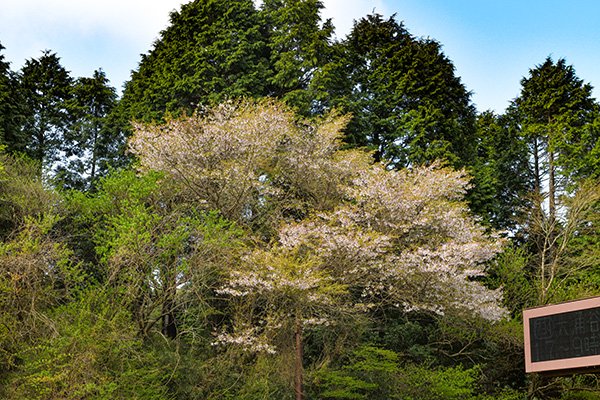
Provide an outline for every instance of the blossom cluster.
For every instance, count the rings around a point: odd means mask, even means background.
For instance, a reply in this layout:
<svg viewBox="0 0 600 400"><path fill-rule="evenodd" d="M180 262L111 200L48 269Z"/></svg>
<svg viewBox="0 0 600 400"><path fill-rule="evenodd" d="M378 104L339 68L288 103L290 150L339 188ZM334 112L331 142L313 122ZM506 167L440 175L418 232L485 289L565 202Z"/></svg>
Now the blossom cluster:
<svg viewBox="0 0 600 400"><path fill-rule="evenodd" d="M347 191L350 201L339 204L335 210L317 213L314 217L297 223L285 224L280 230L280 243L288 249L307 248L319 255L339 280L360 290L362 301L370 305L374 300L406 305L410 309L432 310L442 314L445 309L463 309L491 320L496 320L505 316L505 312L499 305L501 298L500 291L489 290L472 278L485 274L483 266L501 250L503 244L497 237L487 234L466 211L466 206L459 200L468 184L464 173L434 166L394 172L373 165L364 176L355 179Z"/></svg>
<svg viewBox="0 0 600 400"><path fill-rule="evenodd" d="M260 353L275 354L277 351L276 347L268 343L263 336L257 334L257 330L254 328L247 328L233 334L223 332L218 334L212 344L214 346L222 346L233 345L238 347L247 352L256 353Z"/></svg>
<svg viewBox="0 0 600 400"><path fill-rule="evenodd" d="M356 155L349 156L342 162L337 160L342 128L349 118L333 114L316 123L298 122L292 112L281 104L270 100L256 102L248 101L231 102L187 118L167 121L164 125L134 124L134 134L129 141L129 150L139 158L141 169L163 171L182 185L193 199L209 209L218 210L225 216L234 220L252 219L265 210L298 209L303 212L311 208L330 208L341 195L342 182L351 180L347 166Z"/></svg>

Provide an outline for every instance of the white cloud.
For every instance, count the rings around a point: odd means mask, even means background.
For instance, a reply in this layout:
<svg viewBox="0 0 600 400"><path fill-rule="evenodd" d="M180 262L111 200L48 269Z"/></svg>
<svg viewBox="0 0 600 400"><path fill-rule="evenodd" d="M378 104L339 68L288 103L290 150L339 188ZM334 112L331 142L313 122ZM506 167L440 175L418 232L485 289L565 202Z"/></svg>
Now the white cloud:
<svg viewBox="0 0 600 400"><path fill-rule="evenodd" d="M2 52L10 63L13 70L20 69L26 59L40 57L40 51L47 49L57 53L65 67L72 72L74 76L89 76L96 69L100 67L106 71L114 86L119 87L129 76L129 72L136 67L140 54L149 51L154 40L158 38L160 31L168 27L170 11L179 9L185 0L3 0L0 15L0 42L7 49Z"/></svg>
<svg viewBox="0 0 600 400"><path fill-rule="evenodd" d="M54 32L69 32L78 33L85 36L97 32L114 35L126 41L145 42L158 36L158 32L166 27L168 23L169 12L177 8L186 1L179 0L105 0L101 1L93 0L4 0L0 18L1 24L0 33L6 30L23 34L46 34L54 37Z"/></svg>

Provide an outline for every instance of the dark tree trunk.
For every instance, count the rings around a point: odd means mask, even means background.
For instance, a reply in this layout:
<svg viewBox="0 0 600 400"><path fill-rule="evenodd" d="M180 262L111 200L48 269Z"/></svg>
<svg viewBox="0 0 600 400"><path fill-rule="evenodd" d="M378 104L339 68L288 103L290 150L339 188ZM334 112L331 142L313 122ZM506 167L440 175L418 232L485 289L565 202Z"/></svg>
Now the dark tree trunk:
<svg viewBox="0 0 600 400"><path fill-rule="evenodd" d="M540 195L541 193L541 183L539 153L539 145L538 138L534 138L534 144L533 142L534 147L533 151L534 163L534 177L535 183L534 181L536 195Z"/></svg>
<svg viewBox="0 0 600 400"><path fill-rule="evenodd" d="M172 299L166 299L162 306L162 334L171 339L175 339L177 336L177 327L173 310L174 306Z"/></svg>
<svg viewBox="0 0 600 400"><path fill-rule="evenodd" d="M549 213L549 218L552 224L555 220L556 214L556 195L555 172L555 163L553 150L548 152L549 164L549 190L548 195L549 201L549 205L548 209Z"/></svg>
<svg viewBox="0 0 600 400"><path fill-rule="evenodd" d="M295 336L295 400L304 400L303 389L303 367L302 363L303 353L302 332L302 328L301 321L297 321L296 325Z"/></svg>
<svg viewBox="0 0 600 400"><path fill-rule="evenodd" d="M164 279L165 286L164 299L162 306L162 321L161 332L167 337L174 340L177 336L177 327L175 317L175 307L176 283L177 285L175 273L166 267L162 272Z"/></svg>
<svg viewBox="0 0 600 400"><path fill-rule="evenodd" d="M96 127L95 125L93 133L93 138L92 157L91 161L90 182L92 186L95 182L96 176L97 153L97 152L98 133L99 129L97 125Z"/></svg>

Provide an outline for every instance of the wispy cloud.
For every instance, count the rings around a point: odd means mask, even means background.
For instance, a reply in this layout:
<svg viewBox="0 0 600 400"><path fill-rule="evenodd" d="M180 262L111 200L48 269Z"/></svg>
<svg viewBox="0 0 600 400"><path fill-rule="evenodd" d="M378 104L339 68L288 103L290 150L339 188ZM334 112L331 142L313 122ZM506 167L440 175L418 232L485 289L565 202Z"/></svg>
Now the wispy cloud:
<svg viewBox="0 0 600 400"><path fill-rule="evenodd" d="M27 35L35 35L46 32L55 37L54 32L77 32L84 36L98 32L110 34L124 39L143 42L154 36L167 25L169 12L177 8L186 1L179 0L105 0L101 1L93 0L3 0L1 16L2 26L0 32L9 31Z"/></svg>

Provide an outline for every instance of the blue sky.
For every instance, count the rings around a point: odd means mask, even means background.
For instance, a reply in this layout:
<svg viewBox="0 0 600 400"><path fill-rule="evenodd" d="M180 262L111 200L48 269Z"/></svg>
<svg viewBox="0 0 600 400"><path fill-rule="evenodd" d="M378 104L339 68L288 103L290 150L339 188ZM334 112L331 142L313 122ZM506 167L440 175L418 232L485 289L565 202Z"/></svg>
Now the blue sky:
<svg viewBox="0 0 600 400"><path fill-rule="evenodd" d="M502 113L510 101L519 94L520 79L549 55L555 59L564 58L574 66L579 77L595 86L600 86L600 2L589 0L384 0L325 0L324 18L332 18L341 38L351 29L353 19L358 19L374 10L386 16L394 14L414 36L434 38L440 42L446 55L453 61L457 74L473 95L472 99L480 111L490 109ZM42 50L48 49L57 53L63 64L75 77L92 75L95 69L102 68L114 86L120 89L140 60L140 54L148 51L161 30L168 26L168 13L186 1L179 0L3 0L0 9L0 41L6 48L2 53L11 64L12 70L18 70L26 59L39 57Z"/></svg>

